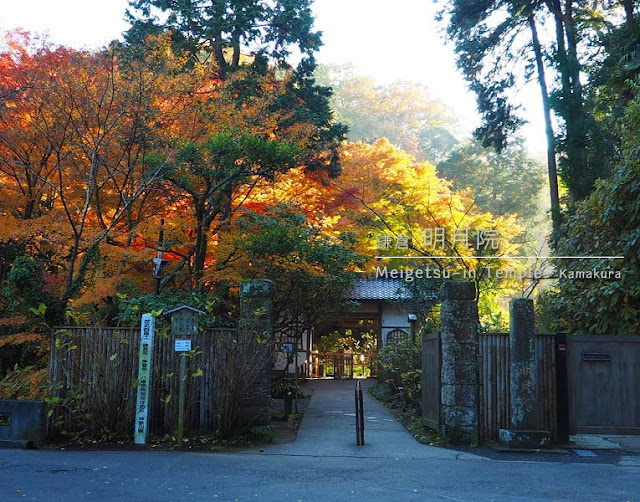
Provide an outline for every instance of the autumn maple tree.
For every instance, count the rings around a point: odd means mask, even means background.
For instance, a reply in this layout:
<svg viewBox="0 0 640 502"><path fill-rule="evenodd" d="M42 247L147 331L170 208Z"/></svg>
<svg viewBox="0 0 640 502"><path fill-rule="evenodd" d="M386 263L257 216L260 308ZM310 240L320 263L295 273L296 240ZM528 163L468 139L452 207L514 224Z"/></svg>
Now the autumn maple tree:
<svg viewBox="0 0 640 502"><path fill-rule="evenodd" d="M3 240L27 240L34 246L48 249L52 274L65 277L60 295L64 303L80 292L85 285L87 273L99 255L103 244L124 247L131 244L131 232L135 224L150 214L152 196L167 158L153 165L145 160L145 152L149 149L151 133L161 119L158 74L133 67L122 68L115 54L107 52L95 54L32 44L23 37L11 41L10 50L2 55L5 69L19 91L5 101L5 111L0 119L0 170L5 193L12 194L3 201L6 210Z"/></svg>
<svg viewBox="0 0 640 502"><path fill-rule="evenodd" d="M384 139L371 144L363 143L346 144L341 153L343 170L341 176L331 183L328 192L334 217L327 222L328 230L335 232L348 230L356 233L359 251L370 259L365 271L373 272L385 266L397 269L427 267L452 274L451 279L469 279L475 282L481 302L494 301L498 290L522 290L526 281L496 279L495 270L520 269L521 265L505 257L519 254L526 249L528 237L513 212L495 216L478 207L470 190L455 191L449 182L439 176L435 167L427 162L419 162ZM436 241L436 231L442 232L442 241ZM496 238L490 242L481 235L492 235ZM409 261L395 256L411 257ZM465 276L465 270L473 272Z"/></svg>
<svg viewBox="0 0 640 502"><path fill-rule="evenodd" d="M166 221L163 251L171 263L161 284L165 287L193 287L202 292L214 286L228 258L220 244L239 209L281 175L294 168L302 184L310 177L335 176L339 172L337 148L345 128L333 122L328 105L329 90L315 85L311 57L294 68L285 65L286 50L302 32L279 39L267 59L259 55L227 60L193 58L164 28L146 36L144 44L114 43L101 52L76 51L30 40L28 34L9 34L8 50L2 53L3 105L0 121L0 170L4 192L12 195L1 202L6 213L1 237L4 243L17 240L46 258L48 281L63 305L110 301L121 282L132 279L142 291L149 289L150 261L159 247L156 236L161 218ZM299 16L309 15L303 8Z"/></svg>

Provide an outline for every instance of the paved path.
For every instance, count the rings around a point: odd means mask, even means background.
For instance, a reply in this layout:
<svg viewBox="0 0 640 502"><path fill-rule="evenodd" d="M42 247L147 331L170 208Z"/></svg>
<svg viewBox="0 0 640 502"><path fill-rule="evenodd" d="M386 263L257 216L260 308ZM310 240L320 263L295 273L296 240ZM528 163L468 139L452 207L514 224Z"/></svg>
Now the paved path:
<svg viewBox="0 0 640 502"><path fill-rule="evenodd" d="M420 444L414 438L381 404L370 396L366 389L372 386L376 381L370 379L361 381L363 385L365 418L365 446L356 446L355 419L355 380L317 380L309 382L307 386L313 393L309 406L303 419L295 442L267 447L263 452L268 455L284 455L406 459L411 458L465 459L485 460L478 456Z"/></svg>

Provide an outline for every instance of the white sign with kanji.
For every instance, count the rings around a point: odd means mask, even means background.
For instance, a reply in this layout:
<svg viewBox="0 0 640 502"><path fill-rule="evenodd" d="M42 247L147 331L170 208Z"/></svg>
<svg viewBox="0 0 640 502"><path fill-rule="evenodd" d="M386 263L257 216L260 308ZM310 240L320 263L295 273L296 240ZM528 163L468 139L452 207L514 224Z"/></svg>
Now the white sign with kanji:
<svg viewBox="0 0 640 502"><path fill-rule="evenodd" d="M139 356L138 384L137 391L136 414L134 437L135 444L146 444L146 440L148 425L148 408L151 380L151 369L152 361L155 320L151 314L143 314L141 322L141 332Z"/></svg>

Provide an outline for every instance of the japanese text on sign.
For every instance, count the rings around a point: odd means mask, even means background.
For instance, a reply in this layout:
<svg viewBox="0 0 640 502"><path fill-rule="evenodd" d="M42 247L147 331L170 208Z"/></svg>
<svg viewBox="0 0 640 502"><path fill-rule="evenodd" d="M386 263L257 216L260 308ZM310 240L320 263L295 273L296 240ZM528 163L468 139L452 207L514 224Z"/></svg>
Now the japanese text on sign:
<svg viewBox="0 0 640 502"><path fill-rule="evenodd" d="M148 419L148 410L150 379L151 371L150 372L151 359L153 352L153 340L155 320L149 313L142 316L141 327L138 380L136 411L136 419L134 436L136 444L145 444L146 440Z"/></svg>
<svg viewBox="0 0 640 502"><path fill-rule="evenodd" d="M459 246L469 248L475 245L476 250L498 250L500 243L500 235L498 230L492 229L477 229L475 239L468 228L455 228L448 236L445 228L427 228L421 232L421 246L429 250L444 250L447 242L453 247ZM377 235L376 242L376 246L378 250L388 250L394 248L400 250L406 250L410 248L411 238L404 234L398 234L394 236L385 234Z"/></svg>

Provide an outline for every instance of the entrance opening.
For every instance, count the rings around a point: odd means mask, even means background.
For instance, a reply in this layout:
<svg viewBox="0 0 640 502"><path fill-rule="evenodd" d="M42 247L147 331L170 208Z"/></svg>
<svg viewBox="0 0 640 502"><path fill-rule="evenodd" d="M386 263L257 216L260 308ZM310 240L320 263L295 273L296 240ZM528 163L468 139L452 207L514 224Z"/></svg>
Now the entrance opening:
<svg viewBox="0 0 640 502"><path fill-rule="evenodd" d="M328 320L314 329L311 374L312 378L332 378L336 379L353 378L364 378L375 376L375 365L378 342L378 319L374 316L349 316Z"/></svg>

